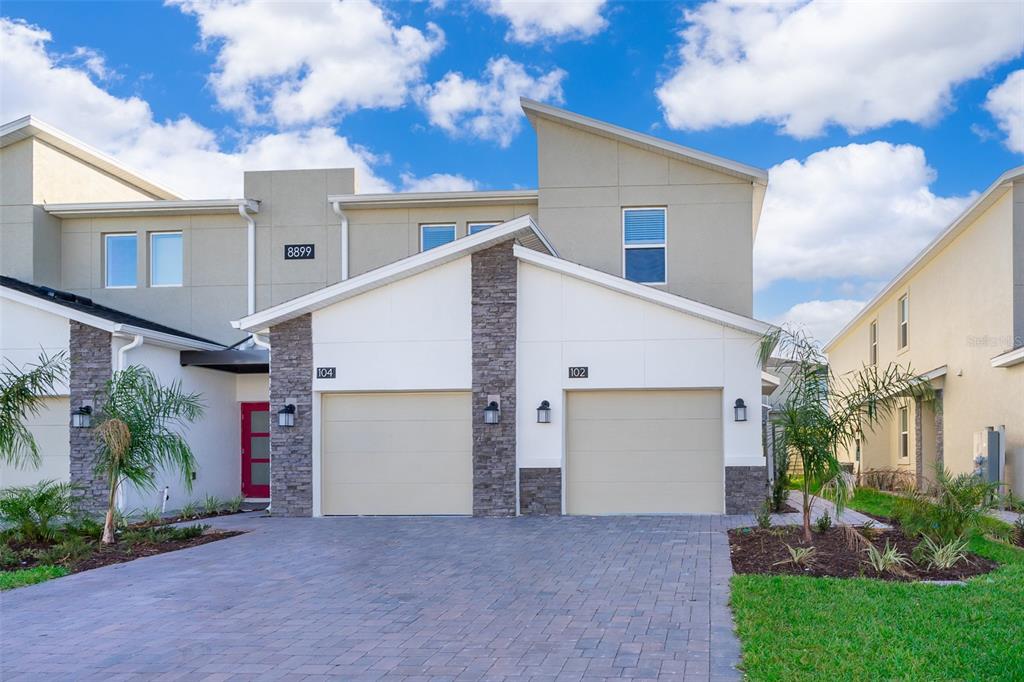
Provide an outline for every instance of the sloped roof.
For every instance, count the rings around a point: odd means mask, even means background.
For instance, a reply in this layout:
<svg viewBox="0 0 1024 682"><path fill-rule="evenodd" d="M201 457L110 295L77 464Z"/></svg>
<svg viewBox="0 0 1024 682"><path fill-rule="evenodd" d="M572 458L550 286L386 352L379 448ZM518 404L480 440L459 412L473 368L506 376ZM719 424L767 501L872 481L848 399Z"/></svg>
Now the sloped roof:
<svg viewBox="0 0 1024 682"><path fill-rule="evenodd" d="M83 323L106 328L110 331L123 331L129 333L154 334L180 341L182 345L207 350L217 350L226 348L223 344L96 303L89 298L43 286L35 285L7 276L0 276L0 287L5 298L32 305L37 302L51 312L61 313L54 306L64 309L64 314ZM98 321L109 323L97 325Z"/></svg>
<svg viewBox="0 0 1024 682"><path fill-rule="evenodd" d="M182 198L178 193L163 185L147 178L110 156L71 136L65 132L34 117L29 115L0 126L0 149L25 139L35 137L70 155L152 195L156 198L177 200Z"/></svg>

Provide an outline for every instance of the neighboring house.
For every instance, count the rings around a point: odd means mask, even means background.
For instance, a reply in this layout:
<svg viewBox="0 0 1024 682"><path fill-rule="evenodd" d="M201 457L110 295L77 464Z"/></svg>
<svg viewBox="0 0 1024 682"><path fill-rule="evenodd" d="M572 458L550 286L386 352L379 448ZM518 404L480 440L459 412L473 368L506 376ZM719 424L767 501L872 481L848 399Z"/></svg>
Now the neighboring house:
<svg viewBox="0 0 1024 682"><path fill-rule="evenodd" d="M1006 479L1018 493L1024 489L1024 166L1005 173L880 292L825 348L834 372L840 375L871 364L883 368L893 361L916 371L935 388L935 401L910 401L889 421L864 437L858 449L845 454L852 461L860 460L860 469L902 468L924 483L939 463L956 473L973 471L975 435L991 428L1005 427Z"/></svg>
<svg viewBox="0 0 1024 682"><path fill-rule="evenodd" d="M532 190L422 193L358 194L353 169L245 172L243 198L184 201L35 119L22 119L1 129L4 273L210 340L211 347L180 352L188 371L236 386L232 399L219 406L231 413L233 454L245 495L272 498L276 514L422 513L648 513L750 511L761 502L765 476L757 407L763 384L756 358L757 340L768 326L752 319L752 247L768 178L763 171L524 99L523 108L538 134L538 189ZM36 167L58 151L65 170L43 174ZM68 177L90 176L75 192L50 189ZM484 409L494 399L501 411L499 424L483 426ZM71 341L71 356L109 352ZM290 404L295 426L280 426L278 412ZM538 423L540 401L548 401L550 422ZM151 362L140 350L129 350L127 362ZM737 399L749 407L750 417L737 421ZM9 250L26 251L34 258L8 257Z"/></svg>

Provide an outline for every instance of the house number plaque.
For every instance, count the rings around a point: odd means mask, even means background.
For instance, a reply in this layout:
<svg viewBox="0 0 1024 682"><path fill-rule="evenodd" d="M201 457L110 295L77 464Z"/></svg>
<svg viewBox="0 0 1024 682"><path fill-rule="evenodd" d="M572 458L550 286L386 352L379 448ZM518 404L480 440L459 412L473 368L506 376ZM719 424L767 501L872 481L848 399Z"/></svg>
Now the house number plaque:
<svg viewBox="0 0 1024 682"><path fill-rule="evenodd" d="M315 244L289 244L284 246L284 257L286 260L301 259L315 259Z"/></svg>
<svg viewBox="0 0 1024 682"><path fill-rule="evenodd" d="M336 367L316 367L316 379L336 379Z"/></svg>
<svg viewBox="0 0 1024 682"><path fill-rule="evenodd" d="M589 378L589 367L585 366L580 367L568 367L568 377L571 379L576 379Z"/></svg>

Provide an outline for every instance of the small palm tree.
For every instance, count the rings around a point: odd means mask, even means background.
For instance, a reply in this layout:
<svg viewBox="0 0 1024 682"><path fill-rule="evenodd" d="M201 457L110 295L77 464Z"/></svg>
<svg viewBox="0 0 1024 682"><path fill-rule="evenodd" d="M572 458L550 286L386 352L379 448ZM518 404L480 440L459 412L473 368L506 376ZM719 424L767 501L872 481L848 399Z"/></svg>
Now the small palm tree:
<svg viewBox="0 0 1024 682"><path fill-rule="evenodd" d="M183 392L180 381L163 387L150 370L139 366L131 366L116 373L106 384L97 421L97 432L102 442L95 465L95 471L109 482L109 497L102 542L109 545L115 543L115 508L118 488L125 481L144 489L155 489L157 472L162 468L175 469L181 473L187 489L191 490L192 475L195 468L195 457L179 429L201 417L203 410L200 394Z"/></svg>
<svg viewBox="0 0 1024 682"><path fill-rule="evenodd" d="M46 398L54 396L54 386L66 378L68 366L66 353L62 352L49 356L44 352L39 355L37 363L21 368L6 359L0 370L0 462L22 468L29 465L36 469L41 462L37 444L26 422L29 416L38 414Z"/></svg>
<svg viewBox="0 0 1024 682"><path fill-rule="evenodd" d="M845 476L839 461L839 451L851 448L856 439L894 415L897 409L913 398L931 399L932 389L913 370L891 362L887 367L863 366L860 370L839 376L835 375L814 340L802 331L785 328L776 328L763 337L760 348L762 366L774 354L793 361L794 365L782 404L773 411L773 418L780 427L782 441L778 446L796 454L803 465L802 508L804 539L811 542L811 511L818 485L829 491L838 513L842 512L852 491L852 482Z"/></svg>

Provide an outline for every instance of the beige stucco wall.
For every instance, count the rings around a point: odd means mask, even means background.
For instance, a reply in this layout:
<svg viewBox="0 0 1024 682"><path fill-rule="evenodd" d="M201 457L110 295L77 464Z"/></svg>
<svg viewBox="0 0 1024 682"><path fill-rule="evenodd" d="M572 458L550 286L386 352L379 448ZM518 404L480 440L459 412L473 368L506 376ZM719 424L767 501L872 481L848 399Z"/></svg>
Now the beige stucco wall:
<svg viewBox="0 0 1024 682"><path fill-rule="evenodd" d="M1011 241L1013 195L1007 192L904 284L876 304L853 328L828 349L832 369L839 374L855 370L869 360L869 322L878 319L879 366L895 362L923 373L946 365L948 374L935 386L943 388L944 454L946 466L955 472L972 471L973 434L989 426L1006 425L1008 460L1017 467L1008 478L1020 480L1024 469L1024 367L991 368L991 358L1008 349L1012 340L1013 314L1012 285L1014 256ZM913 411L911 407L911 457L901 464L898 460L896 425L885 424L865 442L865 467L914 466ZM897 302L906 293L910 304L909 345L903 350L897 348ZM926 463L934 457L934 435L925 430ZM935 423L930 407L923 416L923 424Z"/></svg>
<svg viewBox="0 0 1024 682"><path fill-rule="evenodd" d="M538 117L535 122L538 144L539 224L562 257L619 276L623 275L622 207L667 206L667 285L658 288L744 315L752 314L753 187L750 182L661 154Z"/></svg>
<svg viewBox="0 0 1024 682"><path fill-rule="evenodd" d="M464 206L405 208L351 209L345 210L349 220L350 276L355 276L416 253L420 251L420 227L425 224L456 224L456 239L468 235L468 224L478 222L503 222L528 214L537 220L537 206L535 202L522 203ZM339 271L332 282L341 278Z"/></svg>
<svg viewBox="0 0 1024 682"><path fill-rule="evenodd" d="M32 174L32 204L98 201L142 201L156 197L110 174L80 160L37 139L32 138L33 157Z"/></svg>

